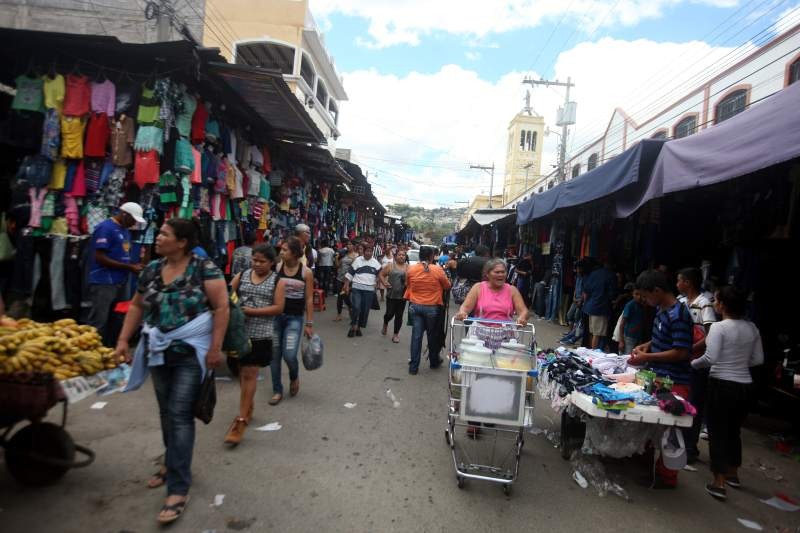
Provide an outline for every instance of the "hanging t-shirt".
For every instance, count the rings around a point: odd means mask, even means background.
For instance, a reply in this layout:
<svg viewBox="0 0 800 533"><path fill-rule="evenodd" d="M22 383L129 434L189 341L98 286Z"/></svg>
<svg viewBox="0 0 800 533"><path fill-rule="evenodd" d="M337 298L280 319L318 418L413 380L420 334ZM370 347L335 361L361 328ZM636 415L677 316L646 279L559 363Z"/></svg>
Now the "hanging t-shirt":
<svg viewBox="0 0 800 533"><path fill-rule="evenodd" d="M107 79L102 82L92 82L90 87L91 89L91 110L96 113L104 113L109 117L114 117L116 106L116 85L110 80Z"/></svg>
<svg viewBox="0 0 800 533"><path fill-rule="evenodd" d="M60 113L62 112L65 95L65 81L63 76L57 73L52 79L49 75L44 77L43 91L44 95L44 106L49 109L55 109Z"/></svg>
<svg viewBox="0 0 800 533"><path fill-rule="evenodd" d="M148 184L158 183L160 172L160 166L159 155L155 150L146 152L136 152L134 167L134 181L142 190Z"/></svg>
<svg viewBox="0 0 800 533"><path fill-rule="evenodd" d="M207 109L202 99L198 98L196 104L196 108L191 123L191 140L194 145L202 142L205 140L205 127L209 114Z"/></svg>
<svg viewBox="0 0 800 533"><path fill-rule="evenodd" d="M64 189L67 170L67 163L62 159L56 159L53 164L50 183L49 182L48 188L52 190L60 190Z"/></svg>
<svg viewBox="0 0 800 533"><path fill-rule="evenodd" d="M104 113L93 112L90 117L87 130L84 153L88 157L105 157L110 133L109 121L108 116Z"/></svg>
<svg viewBox="0 0 800 533"><path fill-rule="evenodd" d="M111 153L112 161L116 166L129 167L133 162L133 146L135 139L135 122L133 118L123 113L119 119L115 120L111 130L110 138L111 144Z"/></svg>
<svg viewBox="0 0 800 533"><path fill-rule="evenodd" d="M197 99L192 95L184 92L182 96L183 105L183 109L181 113L176 116L176 127L180 135L188 139L191 135L192 121L197 105Z"/></svg>
<svg viewBox="0 0 800 533"><path fill-rule="evenodd" d="M262 180L262 176L256 169L252 169L245 171L248 177L248 181L247 196L258 196L260 192L260 184Z"/></svg>
<svg viewBox="0 0 800 533"><path fill-rule="evenodd" d="M66 78L66 84L63 111L63 115L74 116L80 116L88 114L90 110L91 91L88 76L69 74Z"/></svg>
<svg viewBox="0 0 800 533"><path fill-rule="evenodd" d="M168 171L161 175L159 182L159 199L161 204L173 204L178 202L177 193L177 187L178 183L175 175Z"/></svg>
<svg viewBox="0 0 800 533"><path fill-rule="evenodd" d="M61 121L61 133L62 137L61 152L61 157L68 159L78 159L83 158L84 154L83 149L84 146L83 141L84 132L86 124L86 118L77 116L62 116Z"/></svg>
<svg viewBox="0 0 800 533"><path fill-rule="evenodd" d="M16 93L11 105L12 109L37 112L44 112L43 99L43 87L44 81L41 77L31 78L25 75L21 75L15 79L16 89Z"/></svg>
<svg viewBox="0 0 800 533"><path fill-rule="evenodd" d="M137 115L137 121L140 126L155 126L159 119L160 107L160 101L155 95L155 90L143 85Z"/></svg>

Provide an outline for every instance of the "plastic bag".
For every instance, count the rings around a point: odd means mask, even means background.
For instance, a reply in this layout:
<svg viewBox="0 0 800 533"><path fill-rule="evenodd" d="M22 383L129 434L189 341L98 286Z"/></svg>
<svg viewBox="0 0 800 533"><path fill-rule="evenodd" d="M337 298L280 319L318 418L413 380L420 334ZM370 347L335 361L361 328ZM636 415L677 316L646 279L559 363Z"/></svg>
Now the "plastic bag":
<svg viewBox="0 0 800 533"><path fill-rule="evenodd" d="M323 363L323 359L324 347L321 338L316 334L311 337L311 339L304 342L302 349L302 360L304 368L309 371L317 369L321 367Z"/></svg>

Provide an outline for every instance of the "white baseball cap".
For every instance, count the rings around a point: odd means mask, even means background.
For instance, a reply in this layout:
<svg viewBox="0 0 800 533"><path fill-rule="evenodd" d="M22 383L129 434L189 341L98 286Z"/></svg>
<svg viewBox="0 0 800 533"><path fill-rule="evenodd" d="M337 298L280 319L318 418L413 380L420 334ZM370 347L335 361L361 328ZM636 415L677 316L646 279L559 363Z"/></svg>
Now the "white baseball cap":
<svg viewBox="0 0 800 533"><path fill-rule="evenodd" d="M141 223L147 223L143 216L143 208L138 204L134 202L127 202L122 204L119 209L121 212L125 212L132 216L136 222Z"/></svg>

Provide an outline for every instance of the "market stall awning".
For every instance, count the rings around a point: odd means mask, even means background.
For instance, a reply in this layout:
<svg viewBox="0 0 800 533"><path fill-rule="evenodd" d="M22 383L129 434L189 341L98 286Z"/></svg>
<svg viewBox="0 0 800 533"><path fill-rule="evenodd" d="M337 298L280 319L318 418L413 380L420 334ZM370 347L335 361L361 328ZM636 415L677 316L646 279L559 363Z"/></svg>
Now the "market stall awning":
<svg viewBox="0 0 800 533"><path fill-rule="evenodd" d="M540 194L535 194L529 199L517 206L517 224L521 225L550 214L559 209L581 205L607 196L635 183L649 181L653 166L664 143L662 140L643 140L604 164L578 177L561 184L552 189Z"/></svg>
<svg viewBox="0 0 800 533"><path fill-rule="evenodd" d="M279 71L241 65L213 62L208 64L211 73L221 78L233 91L237 93L252 110L257 115L270 126L270 133L277 139L306 143L326 144L326 139L302 104L292 92Z"/></svg>
<svg viewBox="0 0 800 533"><path fill-rule="evenodd" d="M669 193L711 185L746 175L800 156L800 83L796 83L780 91L766 100L715 126L701 131L691 136L667 142L659 155L654 167L651 182L640 194L617 203L617 217L628 216L649 200Z"/></svg>
<svg viewBox="0 0 800 533"><path fill-rule="evenodd" d="M516 214L516 209L486 209L484 210L476 210L472 217L479 226L485 226L506 219L512 219Z"/></svg>
<svg viewBox="0 0 800 533"><path fill-rule="evenodd" d="M287 158L302 165L305 172L313 174L315 178L336 183L351 183L353 179L342 167L326 148L303 143L281 142L275 145L276 155Z"/></svg>

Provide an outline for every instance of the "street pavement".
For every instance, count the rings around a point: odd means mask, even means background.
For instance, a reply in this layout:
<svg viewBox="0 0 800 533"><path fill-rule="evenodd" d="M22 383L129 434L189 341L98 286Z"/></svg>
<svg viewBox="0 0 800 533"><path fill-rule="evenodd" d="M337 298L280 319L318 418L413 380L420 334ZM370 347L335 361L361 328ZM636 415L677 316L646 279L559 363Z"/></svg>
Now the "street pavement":
<svg viewBox="0 0 800 533"><path fill-rule="evenodd" d="M313 372L301 371L301 393L273 408L266 403L271 393L268 380L260 382L254 418L242 444L230 450L221 441L238 408L238 384L220 380L215 418L207 427L198 423L190 503L183 517L169 529L176 532L233 531L343 532L436 531L500 531L521 530L554 532L599 531L746 531L737 518L755 521L767 531L800 531L800 513L781 512L758 501L778 493L800 497L800 463L776 453L767 435L746 431L745 466L741 472L743 490L729 490L729 502L718 503L703 491L710 475L703 463L697 472L681 472L677 491L654 491L638 484L647 471L641 460L605 461L611 477L626 489L630 502L611 494L600 497L593 488L581 489L572 477L573 468L543 434L527 434L518 478L509 497L497 485L469 480L463 489L457 488L450 452L444 438L447 394L447 370L422 367L418 376L407 375L409 328L403 326L400 345L379 334L381 317L374 311L363 338L346 338L346 323L333 323L333 298L328 298L328 310L315 316L315 326L325 343L325 366ZM70 471L56 486L24 489L0 468L0 532L157 532L156 518L165 490L145 487L162 450L156 403L149 383L138 392L104 398L109 403L101 410L90 409L91 398L70 407L68 429L76 442L88 445L98 454L94 465ZM559 419L544 401L537 402L534 426L556 432ZM539 347L552 346L565 329L536 320ZM279 431L261 432L253 429L276 421L282 426ZM225 495L219 506L214 504L216 495ZM707 462L707 448L702 444L702 459Z"/></svg>

